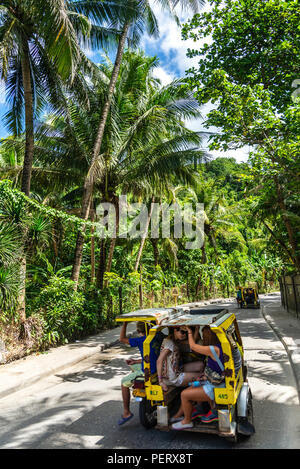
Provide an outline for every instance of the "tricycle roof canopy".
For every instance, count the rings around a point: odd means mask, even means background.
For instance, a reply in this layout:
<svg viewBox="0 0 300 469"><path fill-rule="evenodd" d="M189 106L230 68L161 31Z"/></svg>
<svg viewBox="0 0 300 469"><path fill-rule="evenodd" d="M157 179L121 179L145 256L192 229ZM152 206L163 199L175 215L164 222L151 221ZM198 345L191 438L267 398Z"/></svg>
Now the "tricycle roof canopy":
<svg viewBox="0 0 300 469"><path fill-rule="evenodd" d="M150 321L155 321L160 325L173 327L180 325L187 325L191 326L200 325L200 326L209 325L219 320L224 321L224 315L231 314L226 310L221 308L217 309L192 308L184 306L186 307L162 308L141 309L134 311L116 317L117 322L124 321L137 321L141 320Z"/></svg>
<svg viewBox="0 0 300 469"><path fill-rule="evenodd" d="M184 312L174 317L169 317L161 321L161 325L169 327L180 326L194 326L198 325L200 326L209 325L218 321L218 320L223 321L227 315L229 316L232 314L227 311L229 310L221 309L199 309L195 310L191 309Z"/></svg>
<svg viewBox="0 0 300 469"><path fill-rule="evenodd" d="M164 319L177 315L183 312L183 308L177 308L157 308L141 309L127 313L117 316L116 320L119 321L149 320L149 321L153 320L159 323Z"/></svg>

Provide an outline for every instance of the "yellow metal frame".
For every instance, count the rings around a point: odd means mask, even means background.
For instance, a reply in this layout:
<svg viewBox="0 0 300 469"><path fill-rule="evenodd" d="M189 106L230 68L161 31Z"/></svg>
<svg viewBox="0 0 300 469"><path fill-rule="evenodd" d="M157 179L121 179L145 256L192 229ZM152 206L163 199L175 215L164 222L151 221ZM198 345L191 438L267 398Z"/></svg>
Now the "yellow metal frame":
<svg viewBox="0 0 300 469"><path fill-rule="evenodd" d="M146 397L146 395L145 390L141 389L133 389L132 393L134 397Z"/></svg>
<svg viewBox="0 0 300 469"><path fill-rule="evenodd" d="M134 317L128 317L120 318L122 317L116 318L116 322L141 322L150 323L151 321L155 321L155 318L151 319L149 317L145 317L138 316Z"/></svg>
<svg viewBox="0 0 300 469"><path fill-rule="evenodd" d="M150 362L150 358L148 361L147 357L150 357L150 344L154 338L157 332L159 325L151 328L148 335L145 340L143 345L144 355L144 362L145 384L146 396L149 401L150 399L152 406L154 401L158 401L163 402L164 398L163 391L161 386L152 382L157 378L157 373L151 375ZM145 359L146 356L146 360Z"/></svg>
<svg viewBox="0 0 300 469"><path fill-rule="evenodd" d="M234 322L237 328L236 318L233 314L223 322L221 326L214 326L212 323L210 326L212 331L216 333L221 345L223 353L223 356L227 355L229 357L228 361L224 361L225 375L225 388L214 388L216 404L225 405L234 405L236 402L241 388L243 383L242 367L239 371L238 375L235 377L235 369L232 354L231 346L226 336L226 332Z"/></svg>
<svg viewBox="0 0 300 469"><path fill-rule="evenodd" d="M234 322L239 341L241 342L241 339L235 315L231 314L221 324L217 325L211 324L210 326L213 332L215 332L220 342L224 356L228 356L228 360L224 362L225 372L225 388L214 388L216 404L229 406L229 408L236 404L243 382L243 373L241 368L236 377L233 358L230 344L226 336L226 332ZM151 405L156 405L158 401L164 406L164 394L161 386L157 384L157 373L151 375L150 362L150 344L156 334L163 326L156 325L151 327L143 345L144 353L145 390L134 389L133 395L137 397L146 397L151 403ZM121 318L117 319L118 322L133 322L142 321L149 324L152 321L148 318L139 317ZM244 352L242 345L238 343L239 349L243 357Z"/></svg>
<svg viewBox="0 0 300 469"><path fill-rule="evenodd" d="M150 362L150 343L154 338L156 334L158 325L153 327L151 324L152 327L149 331L148 335L145 340L143 345L144 357L144 363L145 385L145 390L135 389L133 391L133 395L136 397L145 397L150 400L152 405L154 404L154 401L164 401L163 391L160 385L151 383L157 379L157 373L151 375ZM129 318L117 318L116 321L119 322L144 322L147 324L149 324L156 319L147 317L133 316Z"/></svg>

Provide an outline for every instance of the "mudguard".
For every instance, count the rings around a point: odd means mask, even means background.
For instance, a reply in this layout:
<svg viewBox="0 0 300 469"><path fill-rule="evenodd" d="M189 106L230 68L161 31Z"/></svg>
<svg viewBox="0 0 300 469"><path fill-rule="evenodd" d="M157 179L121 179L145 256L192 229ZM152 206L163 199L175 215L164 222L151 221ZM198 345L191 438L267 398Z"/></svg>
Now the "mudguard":
<svg viewBox="0 0 300 469"><path fill-rule="evenodd" d="M238 433L246 436L250 436L255 433L255 429L252 423L249 422L247 412L249 399L252 399L249 383L245 382L242 387L237 401L237 429Z"/></svg>
<svg viewBox="0 0 300 469"><path fill-rule="evenodd" d="M238 397L237 404L237 412L239 417L246 417L247 415L247 407L250 390L249 384L246 382L244 382Z"/></svg>

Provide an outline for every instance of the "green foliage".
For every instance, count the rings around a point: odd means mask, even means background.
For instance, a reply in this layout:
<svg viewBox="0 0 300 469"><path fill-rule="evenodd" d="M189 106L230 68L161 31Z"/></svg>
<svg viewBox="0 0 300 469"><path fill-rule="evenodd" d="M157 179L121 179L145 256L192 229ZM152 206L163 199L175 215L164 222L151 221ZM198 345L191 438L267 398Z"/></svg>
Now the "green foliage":
<svg viewBox="0 0 300 469"><path fill-rule="evenodd" d="M290 261L296 270L300 271L299 194L299 130L300 126L299 111L299 103L293 97L292 83L298 76L300 58L299 11L297 2L277 0L264 1L260 0L242 1L229 0L224 2L213 2L214 8L210 11L194 17L183 29L183 37L197 39L211 35L213 40L198 50L189 51L190 56L200 56L199 69L190 69L189 82L200 104L210 101L216 105L208 114L205 125L217 127L220 131L211 139L210 148L224 150L237 149L247 145L251 147L250 164L242 178L253 213L265 227L271 235L273 251L278 253L290 269Z"/></svg>
<svg viewBox="0 0 300 469"><path fill-rule="evenodd" d="M252 87L261 84L271 91L272 102L278 108L282 109L291 102L292 81L299 78L300 35L299 30L299 6L296 0L287 1L279 0L233 0L217 1L209 0L212 7L210 11L196 15L184 26L182 31L184 39L191 38L195 40L212 37L212 40L208 41L199 49L188 49L188 57L199 57L199 68L190 69L192 86L198 87L211 81L215 69L221 69L225 71L232 83L248 85Z"/></svg>
<svg viewBox="0 0 300 469"><path fill-rule="evenodd" d="M10 107L6 121L15 135L2 141L0 153L0 170L4 180L0 181L0 303L2 324L18 324L20 290L26 291L26 324L32 331L33 342L26 345L28 350L65 343L114 325L116 315L143 307L174 305L173 287L178 287L180 303L195 300L235 294L235 287L254 280L262 291L278 287L278 279L284 270L296 265L299 259L299 140L300 118L299 104L291 98L291 82L298 77L299 53L298 14L295 1L286 2L278 0L211 1L212 10L195 16L183 29L183 37L197 39L212 36L212 40L199 50L189 51L190 56L200 56L199 69L190 69L188 78L178 79L163 88L152 72L158 64L158 57L147 57L143 52L130 49L125 52L109 110L99 157L93 160L95 133L101 117L113 66L107 56L99 66L89 62L80 49L79 42L96 47L114 44L125 23L131 22L129 42L137 45L145 28L155 36L157 25L148 1L93 2L87 1L59 3L36 0L8 1L0 9L0 70L6 82ZM185 250L186 238L176 239L172 232L165 238L151 239L117 239L115 244L108 239L102 243L94 230L98 202L116 202L119 194L127 193L129 205L142 201L150 207L152 201L180 205L202 203L204 207L203 245L201 249ZM27 139L22 135L24 99L21 65L26 41L29 45L35 115L33 161L30 198L19 190ZM183 125L187 118L200 118L200 106L210 100L216 106L206 117L206 125L217 127L220 131L210 139L210 149L226 150L250 145L254 148L248 163L239 164L232 158L220 158L210 161L201 147L201 137ZM78 291L70 279L78 230L85 231ZM80 219L84 180L88 173L94 176L90 219ZM46 103L52 113L38 122ZM186 0L181 5L199 6L202 1ZM160 1L169 11L177 2ZM22 32L24 25L28 34L25 42ZM20 9L7 8L17 2ZM137 256L142 251L138 267Z"/></svg>
<svg viewBox="0 0 300 469"><path fill-rule="evenodd" d="M49 282L40 292L33 305L33 309L39 313L42 317L45 325L44 332L44 342L49 345L65 343L78 337L83 336L95 331L97 324L97 315L85 310L85 298L82 292L75 292L73 288L73 281L58 277L52 277Z"/></svg>
<svg viewBox="0 0 300 469"><path fill-rule="evenodd" d="M21 238L14 224L10 222L6 223L0 217L0 309L6 312L12 312L16 308L20 285L19 276L19 269L18 264L21 251Z"/></svg>

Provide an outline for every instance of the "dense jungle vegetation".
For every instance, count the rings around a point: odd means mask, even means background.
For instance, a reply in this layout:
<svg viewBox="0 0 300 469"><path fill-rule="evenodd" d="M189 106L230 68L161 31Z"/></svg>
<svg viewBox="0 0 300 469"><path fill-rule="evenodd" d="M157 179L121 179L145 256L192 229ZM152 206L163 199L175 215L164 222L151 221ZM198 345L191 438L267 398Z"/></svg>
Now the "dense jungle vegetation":
<svg viewBox="0 0 300 469"><path fill-rule="evenodd" d="M139 47L144 35L158 37L158 25L149 1L99 0L3 0L0 5L0 72L9 109L3 119L10 135L0 141L0 345L3 363L113 326L116 314L140 307L164 306L209 298L234 296L237 285L255 281L261 293L278 289L281 274L300 272L299 223L300 127L299 12L297 1L269 0L209 1L210 9L202 9L204 1L158 1L176 19L174 7L189 8L191 19L182 26L182 39L194 39L195 49L186 51L190 57L199 57L199 67L188 70L186 75L163 86L153 72L159 65L158 57L148 57ZM153 204L203 204L204 234L202 248L186 250L186 237L176 238L171 230L169 236L149 237L150 224L147 220L147 233L135 239L120 237L118 197L126 194L129 209L136 202L146 203L150 214ZM103 201L116 207L117 231L113 237L101 238L95 226L99 216L97 208ZM204 120L207 128L218 128L210 139L210 149L203 149L203 133L189 130L185 122L201 117L203 107L208 101L215 105ZM233 158L211 158L210 150L242 149L246 145L252 147L248 163L239 163ZM94 63L85 54L86 49L103 51L103 63Z"/></svg>

